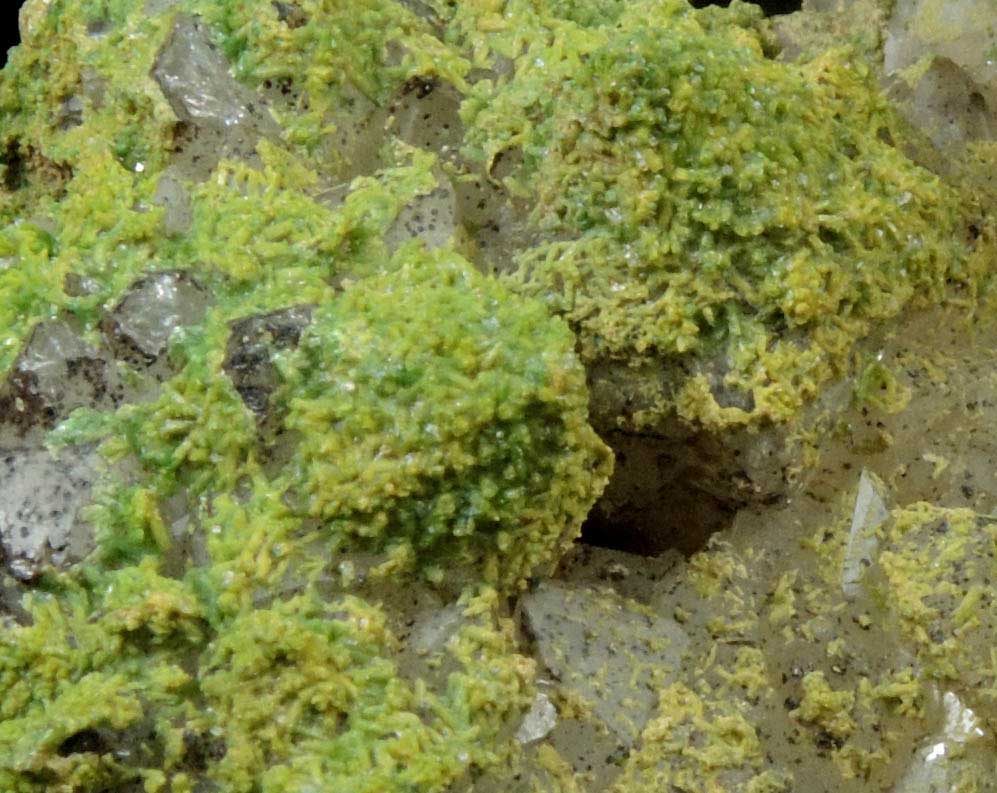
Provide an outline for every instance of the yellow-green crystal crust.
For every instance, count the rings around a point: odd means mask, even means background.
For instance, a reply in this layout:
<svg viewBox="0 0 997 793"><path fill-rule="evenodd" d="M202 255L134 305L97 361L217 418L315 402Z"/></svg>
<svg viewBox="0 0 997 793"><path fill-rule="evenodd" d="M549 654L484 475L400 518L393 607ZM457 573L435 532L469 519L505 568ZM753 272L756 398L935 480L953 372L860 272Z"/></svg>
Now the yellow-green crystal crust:
<svg viewBox="0 0 997 793"><path fill-rule="evenodd" d="M107 464L88 512L99 546L79 570L47 578L25 604L27 624L4 626L0 643L0 788L13 791L85 791L137 784L150 791L230 790L437 790L505 750L495 734L528 703L532 664L518 653L499 597L557 560L605 483L611 455L588 425L584 375L567 326L478 272L452 250L430 255L415 242L392 254L382 238L404 204L434 188L433 155L401 147L384 153L385 168L351 183L341 204L322 203L321 192L349 166L318 144L346 92L381 102L408 77L450 57L418 18L397 3L304 3L308 24L290 28L270 3L67 3L31 4L24 12L25 43L12 54L1 88L6 158L0 367L8 371L37 322L69 316L87 338L99 339L101 320L148 273L184 273L211 297L205 317L172 337L168 377L151 396L110 412L78 411L51 439L56 446L99 441ZM156 189L176 143L177 121L151 74L179 13L198 15L246 85L295 77L308 103L274 112L284 140L260 139L253 161L223 160L201 184L189 182L189 228L163 231L168 209L156 204ZM352 565L374 558L372 576L401 588L444 579L460 596L461 625L429 661L450 671L433 684L399 671L399 639L379 603L349 594ZM268 462L267 434L223 370L235 321L298 306L313 307L314 321L278 362L273 411L282 433L298 437L291 460ZM186 503L206 543L197 560L183 557L185 537L164 519L168 501ZM59 116L69 96L83 103L77 124ZM388 64L394 43L407 53Z"/></svg>
<svg viewBox="0 0 997 793"><path fill-rule="evenodd" d="M715 428L788 419L843 367L852 342L920 294L938 299L946 282L977 285L959 238L959 198L888 144L893 119L861 65L839 51L802 64L775 63L758 17L741 3L729 11L693 12L677 1L397 3L386 0L301 0L296 18L281 3L138 0L37 1L23 11L24 40L0 79L4 192L0 197L0 371L8 372L38 323L68 316L90 340L137 280L151 273L185 273L211 297L204 318L172 336L168 377L145 398L112 411L77 411L50 439L57 446L99 441L107 463L88 513L99 547L78 570L48 576L24 604L29 620L0 630L0 788L17 792L98 790L137 782L150 792L330 790L439 791L474 767L488 767L510 746L508 727L532 696L532 664L519 652L503 598L556 562L610 475L610 455L588 425L584 364L613 361L635 369L682 364L677 388L655 392L636 425L658 423L673 412ZM414 77L444 80L464 95L465 157L495 175L500 152L515 164L504 188L532 204L531 237L500 279L485 277L456 251L388 246L384 237L406 204L433 191L440 163L433 154L390 142L363 176L335 136L361 107L383 107ZM185 131L152 74L179 14L199 18L242 85L270 97L291 79L296 90L268 109L281 134L260 136L250 156L225 158L200 181L183 176L190 201L190 226L173 228L156 192ZM363 577L397 587L457 584L464 623L431 660L447 671L441 684L402 674L389 607L349 590ZM234 322L302 305L314 312L297 348L276 355L273 421L292 441L288 457L243 400L224 367ZM713 720L718 704L677 686L661 695L666 712L648 727L647 753L675 722ZM752 394L751 409L720 407L696 370L715 354L728 359L727 386ZM736 717L722 714L723 755L753 762L756 741ZM189 555L164 513L182 501L205 547ZM322 197L347 182L341 203Z"/></svg>
<svg viewBox="0 0 997 793"><path fill-rule="evenodd" d="M507 180L534 202L532 221L550 240L520 253L513 278L524 292L540 296L578 332L580 355L590 365L617 363L651 373L681 364L683 374L644 398L651 406L619 420L627 428L651 427L674 414L716 428L788 421L832 378L845 372L851 346L879 321L893 317L916 297L937 300L952 281L974 288L980 275L966 262L959 195L913 163L893 144L897 123L865 62L845 47L796 64L776 61L757 7L735 2L730 9L694 12L681 0L670 2L604 3L586 14L542 15L531 2L508 3L537 27L534 37L517 30L527 50L508 79L476 84L463 108L471 150L486 161L517 154L521 163ZM747 406L719 405L701 368L721 359L723 388L743 393ZM480 41L501 51L514 28L507 24ZM480 31L485 20L464 9L464 26Z"/></svg>

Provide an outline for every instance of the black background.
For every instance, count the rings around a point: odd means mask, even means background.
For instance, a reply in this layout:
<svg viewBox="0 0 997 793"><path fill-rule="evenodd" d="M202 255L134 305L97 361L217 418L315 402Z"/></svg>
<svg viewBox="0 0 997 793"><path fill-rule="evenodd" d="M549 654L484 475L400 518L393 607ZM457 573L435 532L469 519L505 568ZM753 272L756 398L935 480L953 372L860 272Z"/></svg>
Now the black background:
<svg viewBox="0 0 997 793"><path fill-rule="evenodd" d="M20 6L23 4L23 0L0 0L0 16L0 33L2 33L2 42L0 42L0 53L5 64L7 49L18 42L17 17Z"/></svg>
<svg viewBox="0 0 997 793"><path fill-rule="evenodd" d="M18 42L17 22L18 11L24 0L0 0L0 32L2 32L2 42L0 42L0 54L4 63L6 62L7 49ZM758 0L758 4L762 6L768 14L788 13L800 9L801 0ZM730 0L692 0L692 4L698 7L712 4L723 5L728 5Z"/></svg>

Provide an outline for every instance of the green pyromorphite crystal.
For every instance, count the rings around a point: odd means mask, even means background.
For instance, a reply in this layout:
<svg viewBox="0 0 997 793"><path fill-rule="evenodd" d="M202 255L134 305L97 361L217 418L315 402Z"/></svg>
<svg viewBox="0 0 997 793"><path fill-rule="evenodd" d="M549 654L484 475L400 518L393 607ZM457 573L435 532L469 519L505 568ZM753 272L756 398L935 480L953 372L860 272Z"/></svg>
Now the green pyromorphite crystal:
<svg viewBox="0 0 997 793"><path fill-rule="evenodd" d="M798 64L773 60L757 8L736 1L728 10L693 11L681 0L652 0L632 3L552 4L548 15L534 2L507 3L527 21L521 28L492 20L475 3L461 12L462 30L483 48L527 47L509 79L477 84L463 108L470 154L487 161L518 161L507 182L533 202L532 224L549 240L520 253L516 277L524 291L540 296L577 331L582 358L590 365L618 363L650 372L682 366L673 389L642 397L649 409L620 419L638 427L674 414L716 427L788 420L829 378L842 372L852 346L877 321L893 317L917 296L939 299L948 280L974 286L981 275L967 263L959 196L909 160L893 143L896 121L863 62L844 48ZM719 368L723 389L744 394L748 407L719 405L701 368Z"/></svg>
<svg viewBox="0 0 997 793"><path fill-rule="evenodd" d="M96 549L80 568L43 578L24 604L23 622L0 627L0 788L6 791L171 791L442 790L472 767L493 762L510 740L506 725L528 705L532 666L519 652L501 598L556 562L607 481L612 456L588 425L584 375L568 325L475 269L450 248L429 254L418 242L386 244L385 235L405 205L437 188L435 156L387 141L373 171L343 184L352 164L328 144L346 103L382 103L412 75L435 69L459 81L463 59L430 35L430 25L396 2L219 3L134 1L29 3L23 15L24 40L0 80L5 189L0 204L0 372L8 374L37 324L60 317L87 338L131 396L113 410L80 409L56 429L54 445L99 441L106 462L86 514L96 533ZM135 288L162 274L203 296L204 311L188 312L153 371L114 358L122 308L141 300L170 300L169 294L135 297ZM374 600L407 587L424 595L439 584L440 599L459 599L457 629L426 657L439 678L405 669L397 615ZM308 319L278 345L269 330L248 352L238 329L287 314ZM252 402L236 373L270 386L262 402Z"/></svg>
<svg viewBox="0 0 997 793"><path fill-rule="evenodd" d="M465 605L475 613L449 643L444 655L453 669L441 691L399 677L394 651L397 642L381 610L353 596L331 601L304 594L260 608L212 615L197 584L161 577L151 556L135 566L91 577L83 585L64 588L57 597L41 596L28 603L33 625L6 629L0 635L0 787L9 792L135 790L183 792L210 790L265 792L350 789L364 792L438 790L465 772L470 763L486 763L493 751L490 742L505 717L525 704L530 667L516 655L509 624L493 621L494 592L469 597Z"/></svg>
<svg viewBox="0 0 997 793"><path fill-rule="evenodd" d="M584 363L663 369L677 365L686 376L673 391L654 391L635 423L657 422L670 410L717 427L788 418L834 373L872 322L893 316L919 292L936 298L949 279L975 287L977 277L960 244L956 197L890 146L891 116L859 64L835 51L801 65L772 61L756 15L746 10L694 12L678 0L479 0L463 3L378 0L29 0L22 15L24 39L0 77L0 376L14 371L35 328L58 319L85 337L125 400L113 409L36 416L38 425L57 421L53 445L100 441L105 462L87 512L97 548L81 567L37 580L21 616L0 626L0 789L14 791L233 791L439 791L508 750L511 723L531 699L531 663L519 653L505 598L556 562L609 478L611 456L589 426ZM503 280L487 277L471 223L438 251L397 239L400 214L415 229L419 203L450 177L455 196L501 155L513 166L503 188L535 208ZM463 99L463 152L417 150L392 137L393 100L434 85L443 80ZM408 591L459 601L459 626L411 671L395 605L378 602ZM169 318L167 352L134 343L151 362L121 356L121 311ZM719 407L696 367L725 355L727 386L751 394L753 409ZM135 288L165 276L202 297L197 311L168 311Z"/></svg>
<svg viewBox="0 0 997 793"><path fill-rule="evenodd" d="M319 309L297 352L286 361L287 427L302 434L291 486L300 511L327 522L338 544L353 541L379 548L401 545L407 556L475 564L486 559L490 577L511 581L559 555L563 542L572 538L593 499L592 479L608 473L607 454L586 421L584 374L575 357L568 328L548 317L539 303L514 300L498 282L485 279L452 255L439 261L402 252L404 263L397 272L363 281Z"/></svg>

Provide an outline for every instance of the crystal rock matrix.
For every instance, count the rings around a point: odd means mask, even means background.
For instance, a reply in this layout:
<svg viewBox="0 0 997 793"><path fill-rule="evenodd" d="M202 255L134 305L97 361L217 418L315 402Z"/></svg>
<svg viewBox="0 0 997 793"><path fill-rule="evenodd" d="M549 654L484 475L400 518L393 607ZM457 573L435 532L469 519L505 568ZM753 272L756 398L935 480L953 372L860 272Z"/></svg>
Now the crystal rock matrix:
<svg viewBox="0 0 997 793"><path fill-rule="evenodd" d="M781 690L766 677L768 624L817 630L799 615L791 576L777 586L764 622L743 560L716 548L692 560L678 600L659 612L622 594L571 583L539 583L562 561L613 473L613 454L601 438L659 439L673 432L725 434L791 423L829 382L851 373L853 345L909 305L975 295L985 280L983 260L965 232L979 212L974 199L914 162L896 144L905 131L856 45L778 61L779 37L750 5L694 11L681 0L479 0L463 3L380 0L29 0L21 15L22 41L0 78L0 221L0 536L5 572L0 589L0 788L19 792L457 791L507 778L569 789L786 789L793 758L770 759L752 722ZM981 664L984 640L959 646L945 637L992 625L973 621L973 607L993 597L984 576L961 598L956 562L925 579L909 541L945 521L967 544L993 545L990 523L971 514L922 509L900 514L882 532L870 597L890 598L914 657L936 678L967 658ZM871 736L874 721L925 711L933 694L913 669L843 687L814 667L789 715L832 749L842 774L872 773L903 741ZM610 759L603 768L571 769L556 742L567 729Z"/></svg>

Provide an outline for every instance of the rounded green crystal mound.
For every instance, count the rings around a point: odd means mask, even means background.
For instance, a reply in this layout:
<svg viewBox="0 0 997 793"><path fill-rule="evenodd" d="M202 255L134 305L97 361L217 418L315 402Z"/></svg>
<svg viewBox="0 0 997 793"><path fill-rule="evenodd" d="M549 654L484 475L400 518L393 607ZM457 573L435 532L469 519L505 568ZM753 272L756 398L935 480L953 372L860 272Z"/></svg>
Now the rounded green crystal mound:
<svg viewBox="0 0 997 793"><path fill-rule="evenodd" d="M224 323L213 313L174 347L181 370L162 385L158 398L125 405L109 415L80 410L52 436L61 444L103 438L105 456L132 469L127 479L108 471L89 514L98 531L100 564L119 565L174 547L161 516L169 499L203 498L200 520L218 524L220 514L249 514L244 523L222 520L207 549L214 565L228 564L259 528L267 533L266 547L281 545L290 557L306 531L329 565L340 555L380 554L395 570L437 581L455 564L464 585L482 581L512 589L557 560L576 535L612 470L612 455L588 424L584 372L573 350L573 337L564 323L549 316L540 303L514 295L452 252L429 253L412 243L396 254L387 274L359 279L317 305L295 348L274 353L279 382L267 397L245 384L239 361L265 372L256 342L230 350L245 322L265 324L296 307ZM265 410L257 428L245 399ZM276 455L268 446L275 432L284 451ZM301 558L302 570L315 563Z"/></svg>
<svg viewBox="0 0 997 793"><path fill-rule="evenodd" d="M548 317L540 303L519 300L451 254L433 257L412 250L396 272L359 283L318 310L296 353L286 361L287 426L301 434L292 490L304 514L327 522L337 541L382 548L403 545L405 553L440 563L478 564L486 559L487 576L509 582L554 559L576 533L610 467L608 452L588 425L583 371L575 357L568 327Z"/></svg>
<svg viewBox="0 0 997 793"><path fill-rule="evenodd" d="M521 161L508 183L534 201L533 224L549 240L519 254L517 278L526 292L543 296L576 330L585 363L681 369L673 386L642 397L647 409L618 417L627 425L655 424L672 411L716 427L789 419L831 377L842 372L851 345L877 321L892 317L917 296L941 299L947 280L973 286L977 274L967 271L956 195L893 146L894 119L865 65L842 49L799 64L772 60L754 7L735 2L730 9L695 12L678 0L631 3L606 25L582 28L562 19L544 19L509 80L478 84L463 109L472 154L489 162L517 153ZM717 388L728 391L726 405L716 401ZM653 373L643 384L655 390Z"/></svg>

